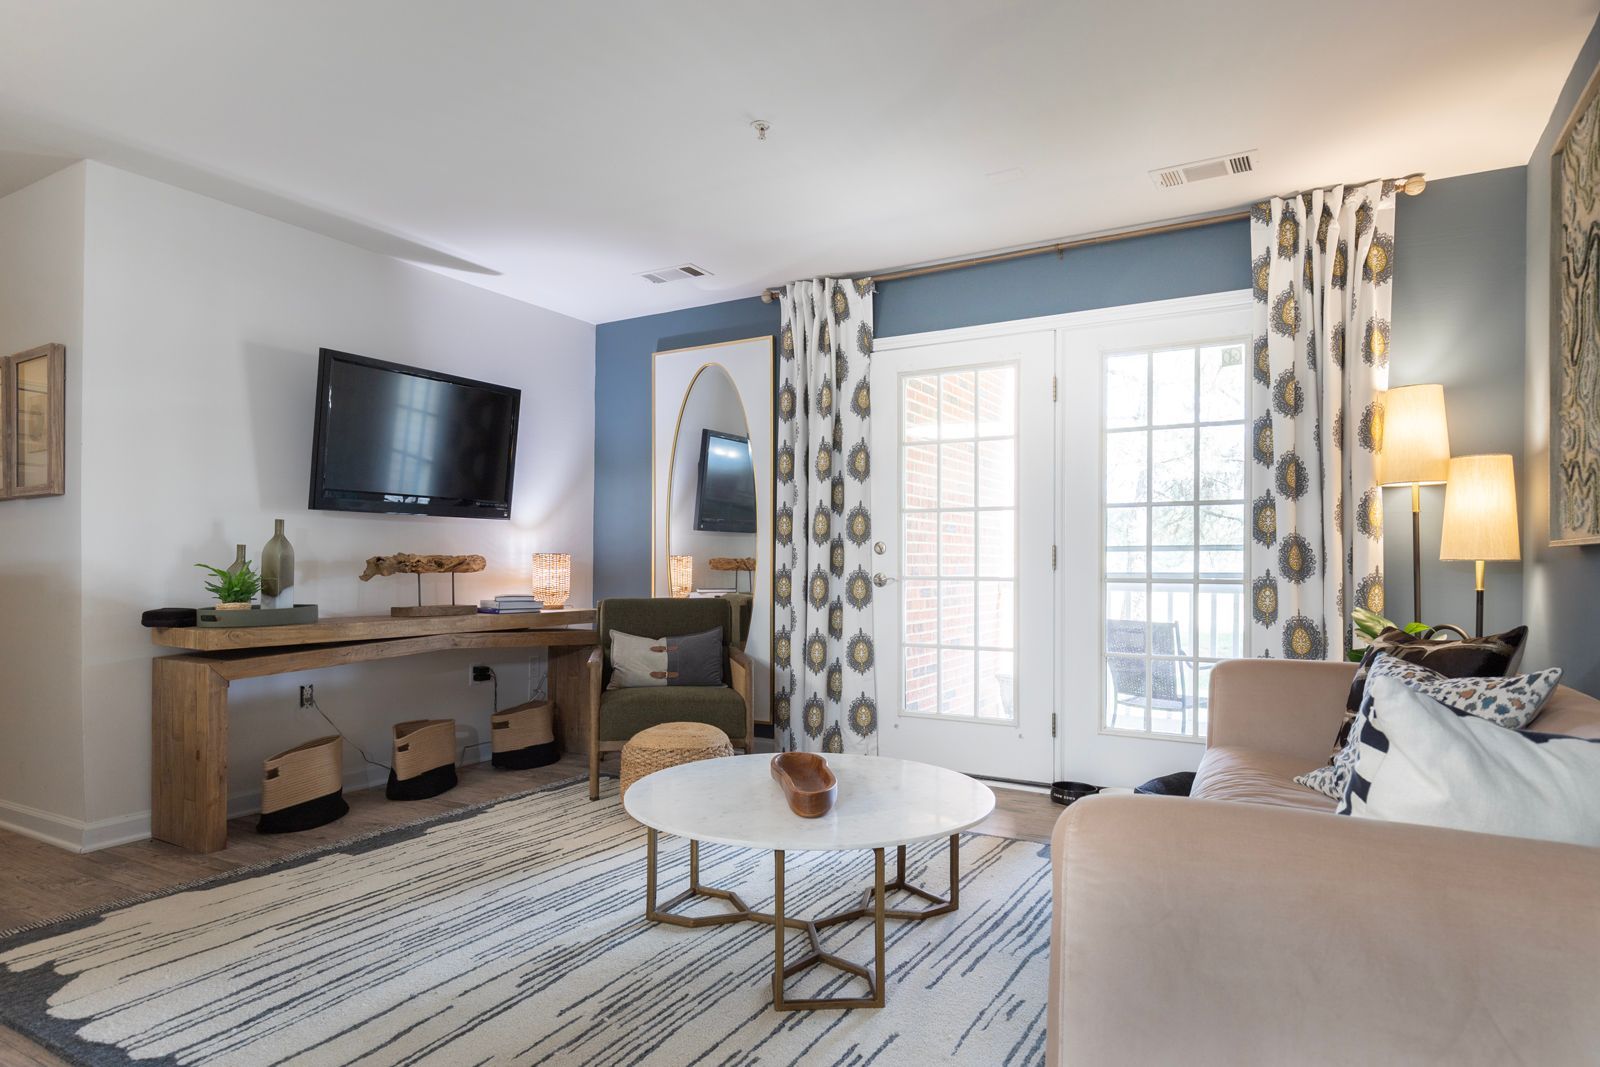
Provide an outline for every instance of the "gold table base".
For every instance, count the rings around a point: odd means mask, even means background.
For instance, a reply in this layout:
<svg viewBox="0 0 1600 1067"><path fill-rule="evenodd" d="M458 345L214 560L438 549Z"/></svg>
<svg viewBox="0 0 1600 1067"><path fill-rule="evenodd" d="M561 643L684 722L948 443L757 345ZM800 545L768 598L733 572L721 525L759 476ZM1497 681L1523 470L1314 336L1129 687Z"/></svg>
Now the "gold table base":
<svg viewBox="0 0 1600 1067"><path fill-rule="evenodd" d="M774 850L774 901L772 913L753 911L735 891L700 884L698 841L690 839L689 887L658 905L658 831L648 828L646 918L652 921L693 928L749 921L774 926L773 1009L780 1011L884 1006L885 919L915 921L955 911L959 906L959 833L949 837L950 891L946 899L906 880L906 845L896 847L896 878L885 882L885 848L875 848L874 852L874 880L859 906L811 921L785 916L785 852ZM865 997L827 997L793 1000L784 996L787 979L821 963L863 979L869 990ZM819 931L828 927L870 917L874 926L874 956L870 970L824 950ZM731 906L725 913L694 916L677 915L672 909L697 897L722 901ZM811 949L804 955L786 964L786 929L804 930ZM905 892L930 902L921 909L886 908L885 897L889 891Z"/></svg>

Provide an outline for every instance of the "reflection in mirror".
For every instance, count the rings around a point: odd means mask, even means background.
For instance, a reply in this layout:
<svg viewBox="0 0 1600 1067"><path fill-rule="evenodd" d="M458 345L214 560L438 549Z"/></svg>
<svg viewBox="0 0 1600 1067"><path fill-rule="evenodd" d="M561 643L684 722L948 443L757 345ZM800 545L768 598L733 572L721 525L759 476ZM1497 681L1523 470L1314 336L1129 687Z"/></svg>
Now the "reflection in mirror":
<svg viewBox="0 0 1600 1067"><path fill-rule="evenodd" d="M746 412L732 380L720 363L702 366L691 382L684 398L674 439L669 478L666 546L658 565L688 571L688 582L674 581L674 596L681 592L691 596L730 596L741 646L751 612L751 575L745 571L727 569L727 560L757 557L757 498ZM688 564L673 557L688 557Z"/></svg>

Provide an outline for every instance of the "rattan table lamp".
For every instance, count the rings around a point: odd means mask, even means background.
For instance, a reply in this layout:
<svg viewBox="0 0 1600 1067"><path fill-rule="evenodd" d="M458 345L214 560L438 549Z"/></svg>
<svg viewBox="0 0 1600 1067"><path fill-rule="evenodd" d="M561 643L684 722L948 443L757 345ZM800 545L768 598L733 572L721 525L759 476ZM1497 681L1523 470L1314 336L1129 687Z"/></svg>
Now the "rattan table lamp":
<svg viewBox="0 0 1600 1067"><path fill-rule="evenodd" d="M563 608L570 595L570 553L535 553L532 557L531 591L534 596L540 599L545 609L556 610Z"/></svg>

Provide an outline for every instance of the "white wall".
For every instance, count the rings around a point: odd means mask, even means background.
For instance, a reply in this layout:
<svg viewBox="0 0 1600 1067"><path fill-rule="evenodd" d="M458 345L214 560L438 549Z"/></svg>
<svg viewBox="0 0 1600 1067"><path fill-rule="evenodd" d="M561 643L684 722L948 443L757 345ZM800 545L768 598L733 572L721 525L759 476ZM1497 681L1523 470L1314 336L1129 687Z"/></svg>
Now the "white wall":
<svg viewBox="0 0 1600 1067"><path fill-rule="evenodd" d="M695 521L699 476L698 466L703 429L709 429L749 437L748 420L738 393L724 368L713 363L696 376L684 401L672 460L668 541L658 566L666 569L668 554L691 555L694 563L693 581L696 588L733 588L734 573L711 570L709 560L717 556L752 557L756 555L755 535L695 530ZM744 576L740 578L741 588L748 592L750 587Z"/></svg>
<svg viewBox="0 0 1600 1067"><path fill-rule="evenodd" d="M0 739L0 823L59 842L76 835L84 813L81 693L79 683L80 578L77 562L81 523L79 495L0 502ZM80 163L0 199L0 357L52 342L66 346L68 397L66 450L68 487L81 478L80 407L76 386L81 377L85 167Z"/></svg>
<svg viewBox="0 0 1600 1067"><path fill-rule="evenodd" d="M489 561L487 572L458 578L458 595L467 600L528 588L529 555L538 549L572 552L574 606L590 603L593 481L593 326L175 188L91 162L85 183L83 359L69 379L82 404L82 467L68 488L82 510L84 800L89 848L148 834L151 643L137 621L144 608L205 603L197 561L225 564L240 541L255 559L281 516L297 557L297 600L318 603L324 615L379 613L415 598L413 578L356 580L367 556L400 552L481 552ZM512 521L311 513L306 506L317 354L321 346L440 369L524 390ZM467 666L476 661L496 666L502 706L524 700L542 683L543 656L508 651L442 654L234 684L230 694L230 788L238 811L257 802L261 759L330 729L314 712L297 709L297 685L313 683L323 709L377 760L387 761L390 723L420 716L456 717L463 743L487 738L490 687L467 687ZM350 783L383 779L347 746ZM444 579L423 579L430 599L449 595Z"/></svg>

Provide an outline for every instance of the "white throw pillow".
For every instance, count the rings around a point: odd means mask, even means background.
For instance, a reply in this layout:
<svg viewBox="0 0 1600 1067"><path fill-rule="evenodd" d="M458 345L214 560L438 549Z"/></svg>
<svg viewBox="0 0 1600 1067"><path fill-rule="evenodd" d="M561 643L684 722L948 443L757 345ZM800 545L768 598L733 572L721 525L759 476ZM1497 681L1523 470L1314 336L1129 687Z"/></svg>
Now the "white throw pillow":
<svg viewBox="0 0 1600 1067"><path fill-rule="evenodd" d="M1516 731L1449 707L1409 688L1398 678L1382 677L1370 684L1371 700L1359 735L1357 758L1339 812L1351 815L1512 836L1600 846L1600 740Z"/></svg>

